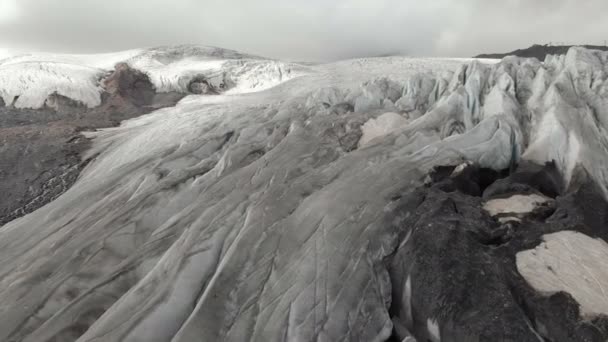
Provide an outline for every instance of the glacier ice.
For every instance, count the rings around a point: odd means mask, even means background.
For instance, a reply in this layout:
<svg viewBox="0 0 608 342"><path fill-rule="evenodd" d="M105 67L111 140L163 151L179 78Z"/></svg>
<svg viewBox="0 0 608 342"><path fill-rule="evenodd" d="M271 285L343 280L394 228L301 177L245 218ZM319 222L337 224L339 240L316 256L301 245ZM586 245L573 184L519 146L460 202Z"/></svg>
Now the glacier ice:
<svg viewBox="0 0 608 342"><path fill-rule="evenodd" d="M579 168L586 171L605 196L608 182L607 53L574 48L564 58L549 58L544 62L509 57L500 62L395 57L353 60L306 66L228 54L197 56L198 51L138 52L125 61L150 74L158 89L183 90L184 77L227 73L237 84L233 92L214 96L187 96L178 104L126 122L119 127L88 133L95 141L87 157L94 157L73 187L54 202L0 228L0 288L0 340L40 342L45 341L387 341L393 333L393 321L430 340L457 341L458 323L426 310L424 298L417 297L423 270L410 268L423 252L411 244L427 241L431 250L453 243L445 236L433 244L424 239L442 231L440 226L408 235L392 221L406 222L416 209L402 211L398 204L413 195L436 166L468 163L497 171L527 160L540 164L554 161L557 170L569 184ZM51 90L94 107L100 94L95 80L104 69L45 61L37 68L26 67L24 63L0 64L0 81L16 76L20 81L0 89L7 104L19 93L16 106L41 106ZM522 342L537 340L529 319L511 306L500 311L518 327ZM487 258L463 247L467 259ZM479 294L502 305L501 298L485 292ZM458 238L454 241L472 247L470 237ZM492 279L500 279L498 272L488 267ZM53 84L53 89L40 88L41 82ZM481 218L483 210L470 210Z"/></svg>

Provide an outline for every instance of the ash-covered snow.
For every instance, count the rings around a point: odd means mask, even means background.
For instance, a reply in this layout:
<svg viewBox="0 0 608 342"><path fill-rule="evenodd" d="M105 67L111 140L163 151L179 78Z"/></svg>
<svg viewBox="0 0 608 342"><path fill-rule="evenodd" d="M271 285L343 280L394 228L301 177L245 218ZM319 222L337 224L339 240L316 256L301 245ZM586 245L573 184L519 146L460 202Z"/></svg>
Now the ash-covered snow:
<svg viewBox="0 0 608 342"><path fill-rule="evenodd" d="M437 165L459 165L466 161L498 171L526 158L538 162L553 161L568 182L575 166L584 168L605 191L608 180L608 92L605 80L608 53L574 49L564 58L541 62L512 58L497 62L395 57L343 61L331 64L304 66L231 54L200 57L182 51L137 53L124 61L149 74L159 90L182 90L190 76L226 74L235 84L231 93L215 96L188 96L176 106L125 122L119 127L91 133L95 144L87 156L94 158L73 188L47 206L0 228L0 275L0 340L29 341L81 341L386 341L392 335L391 284L385 261L402 242L403 234L392 225L396 198L422 184L426 175ZM46 70L24 67L29 61L0 64L0 77L22 79L17 86L1 82L4 100L19 94L18 106L40 106L51 90L94 107L100 88L94 81L105 69L80 66L45 60ZM414 317L426 327L430 339L444 340L446 324L442 317ZM42 92L37 80L63 79ZM372 135L375 142L357 147L362 136ZM385 120L387 111L403 116L404 120Z"/></svg>

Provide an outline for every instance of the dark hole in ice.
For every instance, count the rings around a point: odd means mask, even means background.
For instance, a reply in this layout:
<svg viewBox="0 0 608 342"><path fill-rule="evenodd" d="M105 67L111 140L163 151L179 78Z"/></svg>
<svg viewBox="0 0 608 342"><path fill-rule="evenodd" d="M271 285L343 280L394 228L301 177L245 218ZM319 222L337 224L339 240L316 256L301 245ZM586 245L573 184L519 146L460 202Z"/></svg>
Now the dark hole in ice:
<svg viewBox="0 0 608 342"><path fill-rule="evenodd" d="M508 176L508 170L497 171L487 168L483 168L475 165L471 165L466 167L456 175L452 175L456 167L454 166L445 166L435 167L430 176L434 183L439 183L438 188L447 193L458 191L471 196L480 197L488 187L498 180Z"/></svg>

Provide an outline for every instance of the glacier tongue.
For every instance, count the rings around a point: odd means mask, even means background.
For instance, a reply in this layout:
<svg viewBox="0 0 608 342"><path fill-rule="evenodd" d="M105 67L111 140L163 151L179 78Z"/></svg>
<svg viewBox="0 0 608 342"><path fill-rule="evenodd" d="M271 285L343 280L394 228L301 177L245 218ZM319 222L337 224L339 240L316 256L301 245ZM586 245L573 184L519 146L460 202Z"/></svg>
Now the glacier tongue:
<svg viewBox="0 0 608 342"><path fill-rule="evenodd" d="M279 62L228 60L211 66L221 71L227 65L244 66L254 62L255 67L235 74L249 90L267 89L257 93L184 98L177 106L124 122L122 126L95 132L91 156L96 156L73 187L54 202L0 229L0 340L15 341L387 341L393 333L393 319L401 317L401 324L419 336L451 341L444 313L409 310L408 319L388 311L400 304L393 293L402 291L394 271L410 284L420 284L419 278L409 279L405 271L416 258L386 266L393 256L410 255L410 241L426 241L423 233L406 238L415 227L392 224L417 211L402 209L403 200L419 189L435 166L469 163L495 170L508 169L523 161L554 162L567 187L577 170L584 169L606 194L608 181L608 107L606 77L608 54L573 48L564 59L551 58L544 62L509 57L497 64L389 57L292 68L299 77L288 77L284 71L292 67ZM158 87L177 88L183 75L194 75L189 68L204 63L180 55L149 69ZM533 322L522 316L512 320L523 341L534 340ZM89 84L76 99L93 106L97 100L91 80L95 72L80 72ZM38 106L40 99L24 94L23 105ZM16 90L4 88L2 95L7 102ZM410 300L421 308L424 298ZM503 319L517 311L505 309ZM446 236L437 241L450 245ZM491 272L493 281L501 277Z"/></svg>

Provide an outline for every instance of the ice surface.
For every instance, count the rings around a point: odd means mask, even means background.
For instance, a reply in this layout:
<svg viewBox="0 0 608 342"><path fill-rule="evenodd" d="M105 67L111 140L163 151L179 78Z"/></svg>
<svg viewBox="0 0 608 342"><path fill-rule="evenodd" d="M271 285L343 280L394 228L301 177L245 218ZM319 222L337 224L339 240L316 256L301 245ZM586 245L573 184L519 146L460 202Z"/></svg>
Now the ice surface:
<svg viewBox="0 0 608 342"><path fill-rule="evenodd" d="M189 96L176 105L124 123L119 127L93 133L94 145L88 156L95 157L72 189L42 209L0 228L0 259L11 261L0 263L0 340L31 341L262 341L386 341L394 328L390 317L391 285L384 261L400 242L394 227L384 224L396 195L422 184L425 176L435 165L457 165L468 161L500 170L525 157L538 162L555 160L561 173L569 175L574 165L585 168L604 189L608 181L607 91L605 81L608 54L574 48L563 60L544 63L510 58L496 64L472 61L396 57L352 60L306 67L245 56L213 56L202 58L178 51L138 55L127 62L150 73L160 89L177 89L185 77L209 71L229 73L236 82L234 93L216 96ZM24 81L8 87L2 82L5 99L19 92L26 99L21 105L40 105L37 79L59 75L66 80L59 89L93 106L98 89L93 80L104 69L53 63L45 71L26 71L25 61L0 66ZM356 148L369 120L378 120L390 105L407 120L398 129L376 137L373 144ZM438 338L443 321L429 321L430 333ZM82 94L67 86L73 77ZM362 105L361 99L384 107Z"/></svg>
<svg viewBox="0 0 608 342"><path fill-rule="evenodd" d="M370 143L374 139L395 131L407 125L408 120L396 113L389 112L382 115L375 119L371 119L362 126L362 136L359 142L359 147L363 147Z"/></svg>

